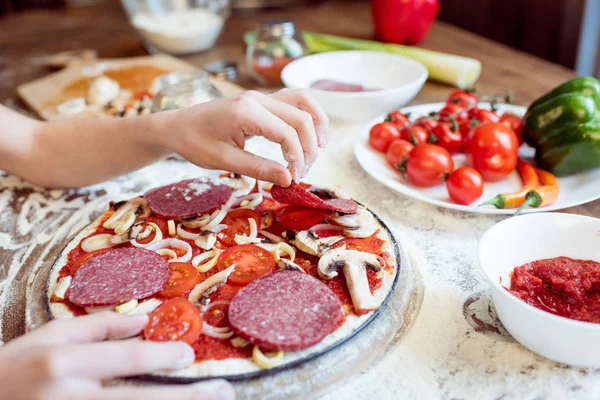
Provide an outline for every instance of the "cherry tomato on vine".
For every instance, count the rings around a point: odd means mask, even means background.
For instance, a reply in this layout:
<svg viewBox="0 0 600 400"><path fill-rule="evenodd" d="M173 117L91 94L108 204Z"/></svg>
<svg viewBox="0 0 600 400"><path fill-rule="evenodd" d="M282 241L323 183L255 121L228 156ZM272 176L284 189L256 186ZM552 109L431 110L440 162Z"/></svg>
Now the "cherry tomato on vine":
<svg viewBox="0 0 600 400"><path fill-rule="evenodd" d="M414 126L419 126L424 128L429 132L430 132L439 124L439 120L429 118L424 116L416 120Z"/></svg>
<svg viewBox="0 0 600 400"><path fill-rule="evenodd" d="M414 148L414 145L407 141L402 139L398 139L391 143L386 154L386 158L390 166L391 166L395 169L401 169L406 160L408 159L410 151Z"/></svg>
<svg viewBox="0 0 600 400"><path fill-rule="evenodd" d="M518 140L516 134L512 129L501 123L486 123L478 126L472 130L468 139L468 155L472 163L473 168L477 170L482 176L484 180L493 182L503 179L515 169L518 161Z"/></svg>
<svg viewBox="0 0 600 400"><path fill-rule="evenodd" d="M446 101L447 104L455 104L463 107L464 108L471 106L475 106L478 102L478 96L471 90L466 90L458 89L451 92Z"/></svg>
<svg viewBox="0 0 600 400"><path fill-rule="evenodd" d="M406 163L406 174L409 181L416 186L427 187L435 186L443 182L446 176L453 170L454 164L450 154L447 150L437 145L429 144L425 144L417 146L410 152L409 157Z"/></svg>
<svg viewBox="0 0 600 400"><path fill-rule="evenodd" d="M428 142L430 136L427 130L421 126L411 126L403 129L400 133L400 138L416 146L423 144Z"/></svg>
<svg viewBox="0 0 600 400"><path fill-rule="evenodd" d="M463 144L463 136L458 129L454 130L455 128L452 123L446 122L442 122L433 129L433 133L437 139L436 144L444 148L452 154L460 152L462 148Z"/></svg>
<svg viewBox="0 0 600 400"><path fill-rule="evenodd" d="M461 167L452 172L447 178L446 185L449 196L453 202L463 205L469 205L481 197L484 187L484 182L482 176L475 169L467 167Z"/></svg>
<svg viewBox="0 0 600 400"><path fill-rule="evenodd" d="M394 125L398 129L400 130L410 124L410 121L407 115L398 110L393 110L395 111L390 112L385 119L385 122L388 122Z"/></svg>
<svg viewBox="0 0 600 400"><path fill-rule="evenodd" d="M494 123L499 122L500 118L496 113L490 110L478 108L474 108L469 110L468 114L471 119L474 119L481 123L489 122Z"/></svg>
<svg viewBox="0 0 600 400"><path fill-rule="evenodd" d="M391 123L387 122L383 122L374 125L371 129L369 135L369 144L376 150L385 153L392 141L400 138L400 134L397 128Z"/></svg>
<svg viewBox="0 0 600 400"><path fill-rule="evenodd" d="M463 106L455 104L448 104L440 110L439 115L442 120L446 120L453 119L459 124L465 121L469 120L468 114L465 110Z"/></svg>
<svg viewBox="0 0 600 400"><path fill-rule="evenodd" d="M511 114L503 114L500 118L499 122L504 124L509 127L513 129L513 130L517 136L520 145L522 145L524 141L522 135L522 128L523 122L521 118L515 115Z"/></svg>

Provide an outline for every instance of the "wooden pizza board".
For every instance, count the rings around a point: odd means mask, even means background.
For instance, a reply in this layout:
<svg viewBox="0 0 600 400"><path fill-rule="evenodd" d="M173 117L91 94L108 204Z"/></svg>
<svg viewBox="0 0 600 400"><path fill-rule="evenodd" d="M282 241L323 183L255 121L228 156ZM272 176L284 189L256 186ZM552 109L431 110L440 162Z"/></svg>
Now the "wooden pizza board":
<svg viewBox="0 0 600 400"><path fill-rule="evenodd" d="M53 120L58 119L56 113L56 106L66 100L64 89L83 78L100 74L106 70L121 69L140 65L153 67L169 71L191 71L199 68L191 64L171 56L161 54L159 55L128 58L75 61L68 63L64 69L34 81L18 86L17 92L23 101L42 118L46 120ZM226 97L235 95L244 91L245 89L233 83L211 77L211 83Z"/></svg>

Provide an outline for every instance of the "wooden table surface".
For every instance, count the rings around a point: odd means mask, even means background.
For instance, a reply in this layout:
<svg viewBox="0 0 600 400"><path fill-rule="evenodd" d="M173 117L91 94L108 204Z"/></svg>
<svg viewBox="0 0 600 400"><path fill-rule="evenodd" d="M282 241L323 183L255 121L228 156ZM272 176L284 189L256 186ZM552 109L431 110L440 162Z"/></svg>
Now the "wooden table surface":
<svg viewBox="0 0 600 400"><path fill-rule="evenodd" d="M43 65L43 57L62 51L86 48L96 49L101 57L128 57L147 54L118 1L104 0L99 5L56 12L32 12L10 15L0 20L0 101L5 102L15 98L15 88L18 84L30 81L50 72ZM572 71L442 23L436 23L423 45L425 48L478 58L483 64L482 75L476 87L485 93L503 92L507 89L514 91L516 103L525 104L554 86L574 76ZM245 46L242 40L243 33L254 28L260 19L283 16L294 19L301 29L368 39L372 37L372 26L368 2L354 3L330 3L284 11L276 11L247 15L237 15L228 20L223 33L215 48L201 54L185 57L186 60L200 66L209 61L219 59L231 59L239 62L240 72L239 84L247 88L257 88L256 84L247 73L244 63ZM443 100L450 87L428 82L414 102L426 102Z"/></svg>

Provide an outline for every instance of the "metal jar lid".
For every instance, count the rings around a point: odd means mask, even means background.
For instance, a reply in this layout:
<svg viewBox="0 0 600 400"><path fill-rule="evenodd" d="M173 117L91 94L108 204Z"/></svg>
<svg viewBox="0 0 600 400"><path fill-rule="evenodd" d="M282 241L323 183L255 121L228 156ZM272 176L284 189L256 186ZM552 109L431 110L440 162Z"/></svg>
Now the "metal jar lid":
<svg viewBox="0 0 600 400"><path fill-rule="evenodd" d="M227 60L215 60L204 65L203 69L218 78L230 81L236 81L238 76L237 63L233 61Z"/></svg>

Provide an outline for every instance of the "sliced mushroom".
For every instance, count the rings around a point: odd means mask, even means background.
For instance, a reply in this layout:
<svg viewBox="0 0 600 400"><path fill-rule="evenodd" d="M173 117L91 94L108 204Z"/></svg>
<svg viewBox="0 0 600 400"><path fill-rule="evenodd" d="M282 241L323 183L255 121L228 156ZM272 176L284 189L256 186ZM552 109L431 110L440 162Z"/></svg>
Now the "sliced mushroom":
<svg viewBox="0 0 600 400"><path fill-rule="evenodd" d="M93 251L112 247L129 241L129 236L124 234L120 235L102 234L97 234L92 236L88 237L81 242L81 247L84 251L88 253Z"/></svg>
<svg viewBox="0 0 600 400"><path fill-rule="evenodd" d="M363 207L359 207L356 213L350 214L338 215L328 218L329 221L337 225L344 227L344 235L349 237L364 238L372 236L376 232L377 228L376 221L373 215L368 210Z"/></svg>
<svg viewBox="0 0 600 400"><path fill-rule="evenodd" d="M229 276L235 268L235 263L229 267L211 276L207 279L195 286L195 287L188 296L188 300L194 304L198 303L202 311L206 310L210 301L209 295L226 282Z"/></svg>
<svg viewBox="0 0 600 400"><path fill-rule="evenodd" d="M274 215L272 212L268 212L260 216L261 219L260 224L260 229L267 229L272 226L274 219Z"/></svg>
<svg viewBox="0 0 600 400"><path fill-rule="evenodd" d="M308 191L323 199L332 199L336 198L343 199L351 199L351 196L346 192L340 188L335 186L331 187L321 187L313 186L308 189Z"/></svg>
<svg viewBox="0 0 600 400"><path fill-rule="evenodd" d="M279 268L283 270L291 270L306 273L306 272L302 267L288 259L280 258L277 263L278 263Z"/></svg>
<svg viewBox="0 0 600 400"><path fill-rule="evenodd" d="M114 211L112 215L101 225L106 229L115 229L126 220L129 218L132 212L137 218L145 218L150 216L151 212L147 204L147 200L142 197L137 197L125 202L120 202L112 204Z"/></svg>
<svg viewBox="0 0 600 400"><path fill-rule="evenodd" d="M184 220L182 221L182 225L187 228L194 229L203 227L209 223L211 219L211 214L204 214L197 217L190 219Z"/></svg>
<svg viewBox="0 0 600 400"><path fill-rule="evenodd" d="M344 238L341 236L334 236L323 238L318 238L314 232L309 230L298 232L293 240L293 244L300 250L312 255L319 256L332 249L332 246Z"/></svg>
<svg viewBox="0 0 600 400"><path fill-rule="evenodd" d="M91 82L87 94L87 103L93 105L104 106L118 96L120 91L120 85L114 80L105 76L100 76Z"/></svg>
<svg viewBox="0 0 600 400"><path fill-rule="evenodd" d="M217 238L217 237L216 233L209 231L202 231L199 235L199 236L194 239L194 243L199 247L205 250L209 250L215 245Z"/></svg>
<svg viewBox="0 0 600 400"><path fill-rule="evenodd" d="M366 269L371 268L377 270L381 268L378 258L374 254L352 250L348 250L344 248L340 248L331 251L322 256L318 264L318 274L322 279L329 280L338 275L338 271L341 269L344 275L351 297L355 311L360 314L376 309L378 305L370 291Z"/></svg>
<svg viewBox="0 0 600 400"><path fill-rule="evenodd" d="M247 177L239 174L231 173L229 177L221 178L225 183L233 189L233 195L237 197L244 196L250 193L254 188L257 182L257 180L253 178Z"/></svg>

